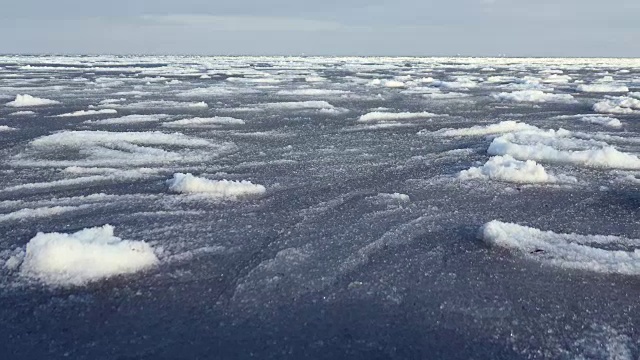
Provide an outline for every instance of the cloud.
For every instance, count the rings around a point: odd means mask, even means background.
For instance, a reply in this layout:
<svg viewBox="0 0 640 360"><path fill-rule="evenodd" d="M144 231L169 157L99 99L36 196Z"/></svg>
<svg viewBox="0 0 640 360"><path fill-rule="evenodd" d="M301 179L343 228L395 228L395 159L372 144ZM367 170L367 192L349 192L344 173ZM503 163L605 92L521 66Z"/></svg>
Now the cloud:
<svg viewBox="0 0 640 360"><path fill-rule="evenodd" d="M168 15L144 15L140 17L143 25L152 25L205 28L209 31L236 32L268 31L275 32L304 31L308 32L339 31L352 30L356 28L343 25L337 22L299 18L267 16L224 16L189 14L170 14Z"/></svg>

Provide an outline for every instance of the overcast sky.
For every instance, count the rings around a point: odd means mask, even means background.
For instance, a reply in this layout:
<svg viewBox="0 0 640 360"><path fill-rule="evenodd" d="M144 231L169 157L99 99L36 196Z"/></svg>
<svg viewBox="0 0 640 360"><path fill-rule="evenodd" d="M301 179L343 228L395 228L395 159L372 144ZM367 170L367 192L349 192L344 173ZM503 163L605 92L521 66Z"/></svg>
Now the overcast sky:
<svg viewBox="0 0 640 360"><path fill-rule="evenodd" d="M564 56L640 57L640 0L321 0L46 0L0 0L0 53L128 53L232 55L240 54L289 55L383 55Z"/></svg>

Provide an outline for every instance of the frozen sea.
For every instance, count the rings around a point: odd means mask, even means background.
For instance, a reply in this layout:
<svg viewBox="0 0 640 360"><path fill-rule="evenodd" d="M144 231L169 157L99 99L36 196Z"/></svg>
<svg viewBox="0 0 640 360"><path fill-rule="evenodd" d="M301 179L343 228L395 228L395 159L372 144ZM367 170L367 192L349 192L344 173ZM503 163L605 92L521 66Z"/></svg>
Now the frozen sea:
<svg viewBox="0 0 640 360"><path fill-rule="evenodd" d="M0 56L0 359L639 359L640 345L640 59L224 57Z"/></svg>

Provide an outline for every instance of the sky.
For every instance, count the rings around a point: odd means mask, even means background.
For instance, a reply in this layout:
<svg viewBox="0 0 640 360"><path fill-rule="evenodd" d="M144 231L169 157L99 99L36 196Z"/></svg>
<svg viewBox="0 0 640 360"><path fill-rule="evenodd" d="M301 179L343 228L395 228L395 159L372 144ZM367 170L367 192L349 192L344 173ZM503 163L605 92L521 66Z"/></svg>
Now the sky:
<svg viewBox="0 0 640 360"><path fill-rule="evenodd" d="M632 0L312 0L109 0L0 0L0 53L113 54L268 55L307 55L476 56L640 57L640 0Z"/></svg>

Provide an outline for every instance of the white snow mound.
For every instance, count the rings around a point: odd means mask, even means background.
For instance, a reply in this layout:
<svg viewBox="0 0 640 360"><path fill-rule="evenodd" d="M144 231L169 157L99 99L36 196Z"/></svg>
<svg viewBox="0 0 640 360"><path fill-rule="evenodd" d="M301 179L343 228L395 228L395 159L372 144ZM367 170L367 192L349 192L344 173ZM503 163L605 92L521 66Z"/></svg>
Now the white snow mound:
<svg viewBox="0 0 640 360"><path fill-rule="evenodd" d="M561 234L494 220L484 225L480 231L480 236L483 241L492 246L505 248L521 254L530 259L565 268L585 270L603 273L613 273L631 275L640 275L640 240L630 239L614 236L567 234ZM618 248L615 250L607 250L612 248Z"/></svg>
<svg viewBox="0 0 640 360"><path fill-rule="evenodd" d="M27 243L24 260L20 268L21 275L41 281L49 285L58 286L76 286L118 275L132 273L147 269L157 264L158 260L151 246L145 242L123 240L114 236L114 227L109 225L85 229L72 234L58 233L39 233Z"/></svg>
<svg viewBox="0 0 640 360"><path fill-rule="evenodd" d="M547 173L543 166L531 160L523 161L519 161L508 155L503 156L497 156L490 158L482 167L474 167L460 172L458 178L462 180L477 179L494 180L518 183L551 183L560 181L560 179ZM575 177L570 179L575 181Z"/></svg>
<svg viewBox="0 0 640 360"><path fill-rule="evenodd" d="M170 191L179 193L192 194L203 194L214 198L234 200L254 196L262 195L266 192L266 188L261 185L254 184L248 181L211 180L194 176L189 173L175 173L172 179L166 180Z"/></svg>
<svg viewBox="0 0 640 360"><path fill-rule="evenodd" d="M13 107L27 107L42 106L60 104L58 101L41 98L34 97L30 95L26 94L22 95L18 94L14 100L6 104L6 106Z"/></svg>

